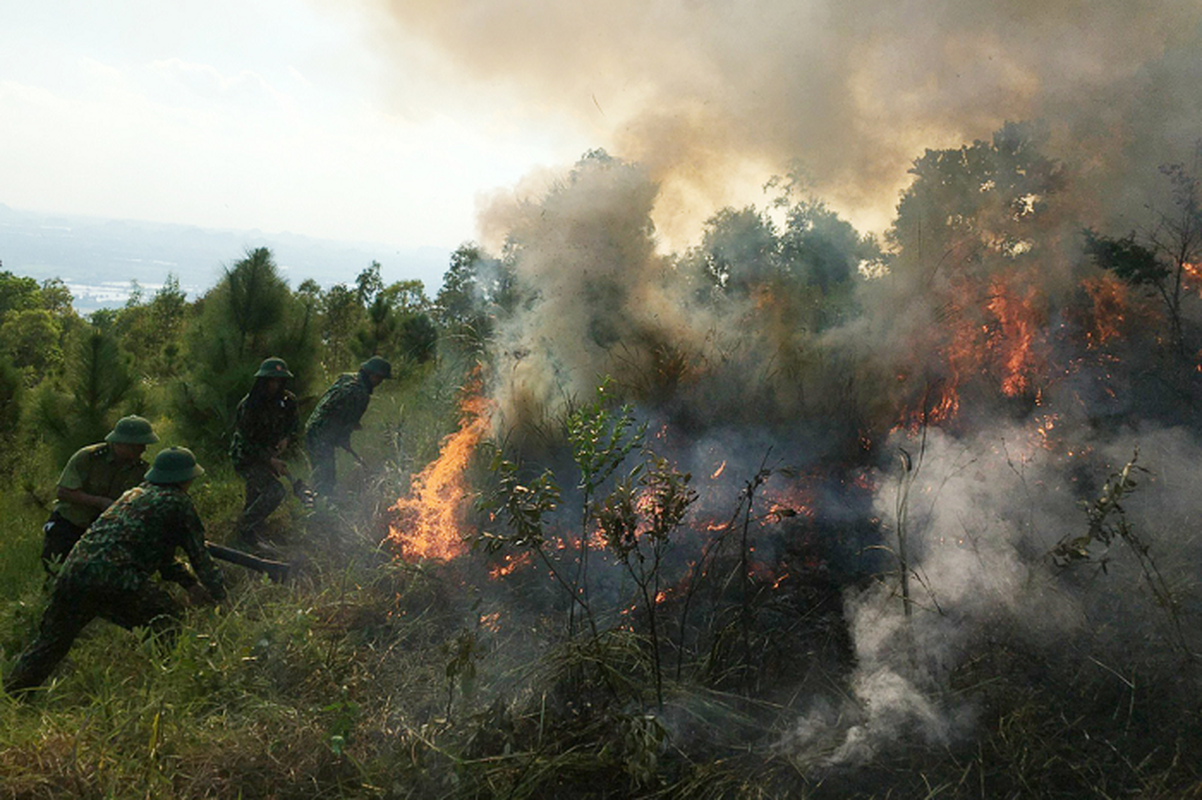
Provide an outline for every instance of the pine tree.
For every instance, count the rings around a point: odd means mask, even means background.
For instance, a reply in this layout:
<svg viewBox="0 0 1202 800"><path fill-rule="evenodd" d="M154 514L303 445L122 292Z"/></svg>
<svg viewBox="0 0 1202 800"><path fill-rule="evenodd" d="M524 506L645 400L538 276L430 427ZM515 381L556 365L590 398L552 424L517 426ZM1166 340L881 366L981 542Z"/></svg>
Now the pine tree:
<svg viewBox="0 0 1202 800"><path fill-rule="evenodd" d="M316 302L311 292L293 294L279 272L269 248L259 248L248 252L244 258L225 270L220 282L196 303L200 311L190 320L184 337L183 364L173 400L189 445L213 455L223 453L232 429L236 405L252 386L253 376L264 357L283 357L296 377L291 388L301 396L317 370Z"/></svg>
<svg viewBox="0 0 1202 800"><path fill-rule="evenodd" d="M93 326L81 332L71 345L61 384L45 380L35 392L31 406L32 427L51 447L58 463L62 463L79 447L101 441L119 417L131 413L145 413L145 398L131 369L129 356L120 350L116 339L112 333Z"/></svg>

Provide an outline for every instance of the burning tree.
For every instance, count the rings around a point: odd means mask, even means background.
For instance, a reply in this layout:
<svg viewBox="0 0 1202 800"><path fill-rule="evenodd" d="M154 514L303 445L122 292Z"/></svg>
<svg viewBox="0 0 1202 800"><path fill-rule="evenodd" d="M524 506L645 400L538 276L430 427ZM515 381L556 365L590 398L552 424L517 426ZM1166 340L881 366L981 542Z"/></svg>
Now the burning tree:
<svg viewBox="0 0 1202 800"><path fill-rule="evenodd" d="M1170 343L1182 358L1190 356L1184 325L1183 301L1202 288L1202 209L1199 204L1198 179L1187 173L1181 164L1161 167L1171 186L1172 210L1158 212L1155 224L1139 234L1132 232L1121 238L1106 237L1091 229L1085 231L1085 251L1099 267L1112 272L1127 284L1143 289L1160 299L1168 321Z"/></svg>

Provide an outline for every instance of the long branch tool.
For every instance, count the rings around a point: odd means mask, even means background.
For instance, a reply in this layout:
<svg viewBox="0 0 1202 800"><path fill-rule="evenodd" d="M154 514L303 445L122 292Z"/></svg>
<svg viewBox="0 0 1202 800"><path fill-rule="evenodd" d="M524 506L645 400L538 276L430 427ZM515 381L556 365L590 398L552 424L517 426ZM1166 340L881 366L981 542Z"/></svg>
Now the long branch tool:
<svg viewBox="0 0 1202 800"><path fill-rule="evenodd" d="M210 555L214 558L265 574L274 582L282 582L288 578L291 567L289 563L257 557L245 552L206 541L205 545Z"/></svg>

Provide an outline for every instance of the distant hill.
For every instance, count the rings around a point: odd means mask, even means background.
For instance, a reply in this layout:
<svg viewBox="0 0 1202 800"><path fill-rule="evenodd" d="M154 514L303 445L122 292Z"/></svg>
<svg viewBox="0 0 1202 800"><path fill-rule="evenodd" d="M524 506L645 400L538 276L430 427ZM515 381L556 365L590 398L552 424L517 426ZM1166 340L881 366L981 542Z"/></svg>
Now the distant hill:
<svg viewBox="0 0 1202 800"><path fill-rule="evenodd" d="M350 283L372 260L379 261L385 282L420 278L431 296L437 291L449 261L450 250L434 247L400 248L383 244L338 242L289 233L271 234L256 230L242 231L204 229L194 226L47 214L17 210L0 203L0 259L4 270L40 279L59 277L71 287L77 309L83 314L101 307L124 304L134 279L148 291L161 285L169 273L174 273L191 298L205 291L217 281L223 267L237 261L249 248L270 247L281 270L293 287L310 277L325 287L342 282Z"/></svg>

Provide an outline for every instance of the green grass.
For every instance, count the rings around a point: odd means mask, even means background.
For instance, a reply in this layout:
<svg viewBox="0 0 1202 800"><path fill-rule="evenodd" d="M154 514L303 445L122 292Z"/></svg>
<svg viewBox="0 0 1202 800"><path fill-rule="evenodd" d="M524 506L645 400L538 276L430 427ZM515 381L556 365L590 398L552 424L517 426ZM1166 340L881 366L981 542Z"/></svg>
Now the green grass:
<svg viewBox="0 0 1202 800"><path fill-rule="evenodd" d="M852 663L837 606L765 605L749 642L765 655L753 680L742 681L717 635L708 651L689 655L679 681L668 675L663 712L657 712L645 637L618 623L596 641L563 642L563 610L549 602L539 574L500 585L489 582L482 553L446 565L398 563L380 542L389 506L457 424L454 403L463 370L447 365L387 386L375 396L359 440L370 470L345 474L356 495L308 513L292 499L273 517L271 534L301 567L297 579L281 586L229 566L230 600L216 608L191 608L169 647L100 621L91 624L45 688L23 702L0 696L0 798L528 798L561 797L760 798L1028 797L1202 797L1202 725L1195 696L1197 665L1153 663L1129 672L1134 689L1089 664L1090 641L1063 642L1062 653L1047 657L991 642L949 676L947 691L971 697L978 715L973 735L940 748L906 740L855 769L822 766L821 753L782 746L816 694L846 694ZM0 495L0 634L4 669L33 633L44 598L38 554L45 509L18 490ZM212 539L227 540L242 502L242 485L225 464L214 460L193 493ZM54 483L54 467L41 463L24 471L35 484ZM496 609L505 612L496 631L481 621Z"/></svg>

